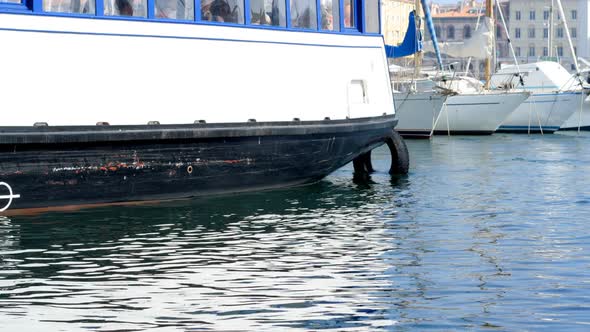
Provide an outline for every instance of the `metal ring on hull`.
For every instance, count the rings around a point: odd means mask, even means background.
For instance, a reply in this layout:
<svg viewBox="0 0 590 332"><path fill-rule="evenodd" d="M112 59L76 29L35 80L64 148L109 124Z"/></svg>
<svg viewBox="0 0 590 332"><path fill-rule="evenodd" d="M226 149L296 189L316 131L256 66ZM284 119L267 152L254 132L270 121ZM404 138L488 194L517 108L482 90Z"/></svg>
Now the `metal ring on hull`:
<svg viewBox="0 0 590 332"><path fill-rule="evenodd" d="M2 186L8 189L8 195L0 195L0 200L6 199L8 200L6 204L2 207L0 208L0 212L4 212L5 211L11 206L13 199L17 198L21 198L19 194L14 195L10 185L4 182L0 182L0 186Z"/></svg>

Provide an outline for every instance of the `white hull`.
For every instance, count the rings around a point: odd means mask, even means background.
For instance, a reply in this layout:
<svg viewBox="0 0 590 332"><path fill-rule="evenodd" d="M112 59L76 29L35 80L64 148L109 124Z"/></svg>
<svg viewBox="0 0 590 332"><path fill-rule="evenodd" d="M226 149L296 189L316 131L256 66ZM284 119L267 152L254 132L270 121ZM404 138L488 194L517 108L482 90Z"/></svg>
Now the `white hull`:
<svg viewBox="0 0 590 332"><path fill-rule="evenodd" d="M517 108L515 112L510 115L502 125L499 131L506 132L541 132L541 128L544 133L551 133L556 131L579 109L582 96L582 91L574 92L568 92L542 93L531 95L527 101Z"/></svg>
<svg viewBox="0 0 590 332"><path fill-rule="evenodd" d="M447 97L433 91L428 92L408 93L394 93L394 101L396 110L396 114L399 120L396 130L404 137L422 137L427 138L432 135L433 129L442 107Z"/></svg>
<svg viewBox="0 0 590 332"><path fill-rule="evenodd" d="M435 134L445 134L449 132L452 134L492 134L513 111L529 96L528 93L484 93L480 94L461 94L454 96L448 98L445 106L443 106L438 122L435 128Z"/></svg>
<svg viewBox="0 0 590 332"><path fill-rule="evenodd" d="M80 126L106 122L112 125L136 125L156 121L162 124L184 124L203 119L208 123L245 122L252 118L261 121L322 120L326 117L337 119L369 117L395 113L382 37L378 35L353 35L279 30L192 23L135 21L104 18L62 17L38 15L0 14L0 39L3 49L2 60L4 64L0 86L3 115L0 126L29 126L43 121L51 125Z"/></svg>
<svg viewBox="0 0 590 332"><path fill-rule="evenodd" d="M580 113L580 107L578 107L565 123L561 126L560 130L578 130L579 127L582 130L590 130L590 97L587 97L583 103L582 110Z"/></svg>

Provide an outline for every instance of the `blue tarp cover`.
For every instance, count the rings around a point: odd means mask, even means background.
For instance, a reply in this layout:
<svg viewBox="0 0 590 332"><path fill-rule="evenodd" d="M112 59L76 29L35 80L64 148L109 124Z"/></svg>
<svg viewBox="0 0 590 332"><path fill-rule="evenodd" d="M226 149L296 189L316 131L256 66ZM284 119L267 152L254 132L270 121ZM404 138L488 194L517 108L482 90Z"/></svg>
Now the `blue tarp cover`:
<svg viewBox="0 0 590 332"><path fill-rule="evenodd" d="M409 22L407 31L403 41L400 45L397 46L385 45L386 56L389 58L398 58L408 56L416 53L422 50L422 35L420 29L416 26L415 13L416 12L412 11L409 16Z"/></svg>

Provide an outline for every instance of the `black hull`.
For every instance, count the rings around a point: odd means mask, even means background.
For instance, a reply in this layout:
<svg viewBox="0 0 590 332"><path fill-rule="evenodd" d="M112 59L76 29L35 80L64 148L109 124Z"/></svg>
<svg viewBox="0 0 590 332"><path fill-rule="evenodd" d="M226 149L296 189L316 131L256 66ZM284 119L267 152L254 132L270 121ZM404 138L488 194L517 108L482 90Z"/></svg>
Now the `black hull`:
<svg viewBox="0 0 590 332"><path fill-rule="evenodd" d="M317 181L360 155L383 144L397 122L393 115L364 119L305 122L223 124L202 124L175 126L105 126L70 128L54 127L0 128L0 183L0 210L9 204L8 212L16 210L151 200L162 200L267 189L305 184Z"/></svg>
<svg viewBox="0 0 590 332"><path fill-rule="evenodd" d="M431 133L429 130L428 132L422 131L399 130L398 130L397 131L403 138L410 139L430 139L431 137Z"/></svg>
<svg viewBox="0 0 590 332"><path fill-rule="evenodd" d="M579 126L581 127L576 127L560 128L559 131L579 131L577 130L584 131L590 131L590 126Z"/></svg>

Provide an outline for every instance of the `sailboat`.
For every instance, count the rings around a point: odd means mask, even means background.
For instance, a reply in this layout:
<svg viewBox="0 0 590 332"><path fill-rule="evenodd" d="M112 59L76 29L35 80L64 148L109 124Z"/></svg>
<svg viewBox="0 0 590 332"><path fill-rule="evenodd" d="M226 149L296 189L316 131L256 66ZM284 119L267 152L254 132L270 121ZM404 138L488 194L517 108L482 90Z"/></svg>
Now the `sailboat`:
<svg viewBox="0 0 590 332"><path fill-rule="evenodd" d="M479 81L470 77L445 73L438 83L443 87L455 91L457 94L449 97L441 113L441 118L434 130L434 134L451 134L488 135L494 133L508 116L529 97L529 93L525 91L507 91L491 90ZM491 60L493 49L493 36L492 5L491 0L486 1L486 16L483 23L474 33L473 37L463 42L450 44L442 44L442 48L452 56L482 58L486 59L486 80L489 81L490 75ZM436 54L440 69L442 69L440 49L430 16L427 20L432 38L432 47Z"/></svg>
<svg viewBox="0 0 590 332"><path fill-rule="evenodd" d="M482 84L472 78L444 73L439 47L429 8L424 0L417 1L416 8L423 8L426 22L432 38L432 46L437 54L438 72L444 75L426 79L432 84L426 89L407 92L401 91L393 94L396 100L396 111L400 120L396 128L400 134L409 137L421 136L429 138L431 134L470 135L487 135L492 134L509 114L530 95L526 92L491 91L483 88ZM397 47L386 46L387 57L394 58L415 54L416 62L416 73L420 72L420 61L422 41L418 23L415 23L413 13L411 13L408 31L401 45ZM474 38L471 42L471 47L459 47L472 50L471 55L477 56L482 53L477 44L483 39L487 40L487 48L486 57L491 57L493 36L490 29L482 29L478 32L482 35ZM425 82L415 75L411 83L417 86L419 81ZM394 82L394 86L400 84L400 82ZM445 91L441 96L440 90Z"/></svg>
<svg viewBox="0 0 590 332"><path fill-rule="evenodd" d="M389 58L397 58L414 55L415 63L415 67L412 71L413 73L408 80L399 79L393 82L393 98L397 116L399 120L396 129L401 136L407 138L430 138L432 135L443 105L447 98L447 94L442 93L431 88L424 91L418 91L417 85L421 80L416 77L420 71L422 44L422 35L420 27L420 17L419 13L421 8L420 0L416 0L416 11L410 12L407 32L401 44L397 46L392 46L386 45L386 53ZM401 74L400 70L392 69L390 66L390 71L396 71L397 74ZM404 75L394 75L397 78Z"/></svg>
<svg viewBox="0 0 590 332"><path fill-rule="evenodd" d="M583 102L581 110L574 112L566 122L560 127L559 131L590 131L590 97L586 97Z"/></svg>
<svg viewBox="0 0 590 332"><path fill-rule="evenodd" d="M565 124L575 122L577 127L578 122L576 116L586 94L585 89L577 74L572 76L563 66L556 62L544 61L526 64L519 66L511 46L515 64L501 68L498 72L493 75L491 83L497 88L512 91L531 91L532 95L509 116L497 132L520 133L553 133ZM561 0L557 0L558 10L565 26L564 28L574 60L577 73L579 73L578 66L562 6ZM498 6L499 11L503 18L502 9ZM553 33L549 32L550 39Z"/></svg>

